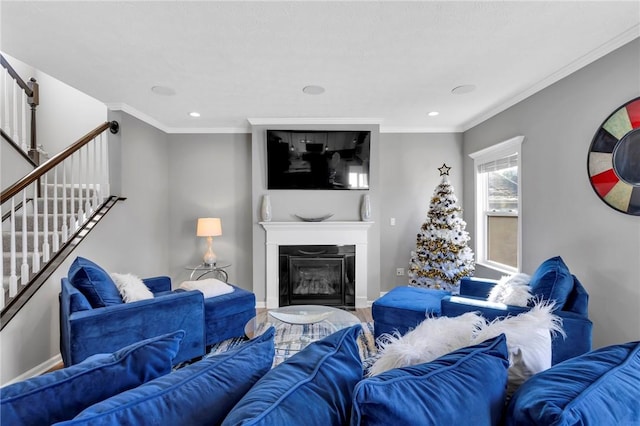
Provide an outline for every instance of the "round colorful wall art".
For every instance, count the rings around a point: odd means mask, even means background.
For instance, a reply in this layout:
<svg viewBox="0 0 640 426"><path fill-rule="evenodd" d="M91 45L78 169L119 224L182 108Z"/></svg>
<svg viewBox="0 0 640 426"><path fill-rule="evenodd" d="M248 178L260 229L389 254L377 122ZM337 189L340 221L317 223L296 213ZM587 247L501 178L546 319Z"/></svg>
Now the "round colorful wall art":
<svg viewBox="0 0 640 426"><path fill-rule="evenodd" d="M604 122L595 134L589 150L588 163L588 169L591 185L598 196L612 208L627 214L640 216L640 97L628 102L612 113Z"/></svg>

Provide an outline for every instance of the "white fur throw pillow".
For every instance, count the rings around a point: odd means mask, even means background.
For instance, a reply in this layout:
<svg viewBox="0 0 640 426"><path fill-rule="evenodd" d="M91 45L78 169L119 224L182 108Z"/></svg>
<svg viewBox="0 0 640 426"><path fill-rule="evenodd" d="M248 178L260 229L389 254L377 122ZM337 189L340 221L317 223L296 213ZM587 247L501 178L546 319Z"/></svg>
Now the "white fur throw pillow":
<svg viewBox="0 0 640 426"><path fill-rule="evenodd" d="M207 279L194 281L185 281L180 284L179 288L190 291L191 290L200 290L203 294L204 298L208 298L230 293L234 291L233 287L222 281L214 278Z"/></svg>
<svg viewBox="0 0 640 426"><path fill-rule="evenodd" d="M122 298L125 303L154 298L153 294L143 282L140 278L132 274L127 274L111 273L110 275L114 282Z"/></svg>
<svg viewBox="0 0 640 426"><path fill-rule="evenodd" d="M561 318L553 314L553 303L542 302L537 304L530 310L521 314L488 322L476 312L469 312L457 317L428 318L411 331L402 336L398 335L384 335L379 338L379 356L369 370L369 375L374 376L390 369L408 366L432 361L445 354L464 347L480 343L504 333L507 339L507 345L510 355L510 360L508 392L509 396L530 376L551 367L551 338L556 332L564 335Z"/></svg>
<svg viewBox="0 0 640 426"><path fill-rule="evenodd" d="M489 302L502 303L514 306L526 307L533 297L529 284L531 278L528 274L518 273L511 276L503 276L492 289L487 299Z"/></svg>
<svg viewBox="0 0 640 426"><path fill-rule="evenodd" d="M369 370L369 375L373 376L391 369L433 361L437 358L462 347L469 346L471 337L475 329L484 324L485 320L476 312L469 312L457 317L434 317L428 318L418 325L414 330L410 331L403 336L397 333L393 335L383 335L378 338L379 356Z"/></svg>

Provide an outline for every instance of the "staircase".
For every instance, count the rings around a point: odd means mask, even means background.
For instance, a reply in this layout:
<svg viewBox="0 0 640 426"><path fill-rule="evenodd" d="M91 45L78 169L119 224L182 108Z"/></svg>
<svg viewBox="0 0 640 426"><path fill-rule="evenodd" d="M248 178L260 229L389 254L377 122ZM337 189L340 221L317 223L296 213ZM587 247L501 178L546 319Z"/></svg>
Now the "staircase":
<svg viewBox="0 0 640 426"><path fill-rule="evenodd" d="M3 288L8 292L12 275L16 276L17 283L24 285L32 279L42 266L46 264L61 247L61 242L65 242L69 239L69 235L75 233L92 213L97 206L97 191L89 190L89 201L83 205L82 197L86 195L86 191L78 188L65 188L60 185L55 186L50 184L45 189L47 196L42 196L35 199L37 206L33 207L33 199L27 200L27 206L16 210L14 216L14 239L12 236L10 215L3 223L2 237L3 257L2 270L9 272L2 277ZM15 261L12 261L12 253L10 249L12 242L15 246ZM44 228L53 231L45 233ZM28 272L23 276L23 270ZM34 211L39 212L35 216Z"/></svg>
<svg viewBox="0 0 640 426"><path fill-rule="evenodd" d="M16 149L25 160L36 168L7 188L3 188L0 197L0 216L2 220L2 228L0 273L2 285L0 292L0 330L5 326L93 227L119 199L110 194L108 131L117 134L119 127L117 122L105 122L40 165L40 152L35 144L35 113L31 118L31 125L27 126L26 107L30 105L33 113L38 101L37 85L29 89L0 54L1 64L7 72L4 76L2 105L6 109L0 116L2 142ZM24 148L28 133L24 131L28 126L30 130L31 147ZM13 90L7 90L10 79L17 80ZM31 91L20 94L25 87Z"/></svg>

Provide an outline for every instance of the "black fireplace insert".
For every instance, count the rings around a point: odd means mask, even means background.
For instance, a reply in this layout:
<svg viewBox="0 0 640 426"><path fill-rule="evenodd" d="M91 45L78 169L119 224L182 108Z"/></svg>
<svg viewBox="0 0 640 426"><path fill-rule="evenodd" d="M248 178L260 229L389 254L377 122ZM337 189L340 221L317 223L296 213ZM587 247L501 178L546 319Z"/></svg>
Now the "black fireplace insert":
<svg viewBox="0 0 640 426"><path fill-rule="evenodd" d="M298 245L296 246L279 246L279 282L280 306L312 304L355 308L355 245Z"/></svg>

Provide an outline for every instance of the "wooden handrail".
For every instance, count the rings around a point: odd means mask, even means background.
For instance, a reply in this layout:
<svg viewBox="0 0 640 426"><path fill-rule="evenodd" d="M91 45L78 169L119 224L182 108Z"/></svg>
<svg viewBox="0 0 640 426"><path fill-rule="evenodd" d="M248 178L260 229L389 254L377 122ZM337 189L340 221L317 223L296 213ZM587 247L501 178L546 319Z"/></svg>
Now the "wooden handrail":
<svg viewBox="0 0 640 426"><path fill-rule="evenodd" d="M28 85L17 73L13 68L8 62L4 56L0 54L0 63L2 67L6 69L9 74L17 83L22 90L24 90L28 97L33 97L34 92Z"/></svg>
<svg viewBox="0 0 640 426"><path fill-rule="evenodd" d="M119 124L115 121L106 122L94 129L59 153L54 156L44 163L39 166L30 173L18 181L1 193L0 198L0 205L14 196L34 182L92 140L97 136L108 129L114 134L118 132Z"/></svg>
<svg viewBox="0 0 640 426"><path fill-rule="evenodd" d="M34 168L38 166L39 165L33 161L19 146L4 130L0 129L0 134L2 138L6 140L9 145L13 147L25 160L31 164Z"/></svg>

